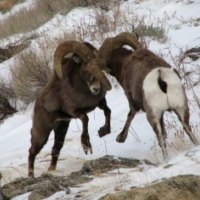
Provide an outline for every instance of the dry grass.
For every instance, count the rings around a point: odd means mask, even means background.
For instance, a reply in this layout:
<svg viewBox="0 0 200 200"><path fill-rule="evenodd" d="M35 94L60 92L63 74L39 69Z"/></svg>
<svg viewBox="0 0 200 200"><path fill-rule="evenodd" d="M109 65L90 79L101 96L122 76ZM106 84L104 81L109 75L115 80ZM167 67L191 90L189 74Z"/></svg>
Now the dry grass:
<svg viewBox="0 0 200 200"><path fill-rule="evenodd" d="M134 15L133 19L127 18L126 14L120 10L120 0L111 0L113 1L104 0L100 1L100 0L94 1L96 0L60 0L56 1L52 0L47 0L39 1L41 0L36 0L35 5L30 8L25 8L20 10L14 14L6 18L0 22L0 26L5 28L0 30L0 39L15 34L15 33L28 32L37 28L46 22L53 17L56 13L61 12L66 15L72 8L79 6L91 6L96 7L94 18L95 18L95 24L89 25L83 21L81 24L76 26L77 35L80 33L79 37L82 41L89 34L93 40L98 36L104 41L106 33L115 31L121 29L124 31L131 31L133 26L137 27L135 29L139 33L141 37L147 36L159 41L164 42L166 39L164 28L159 26L147 25L144 23L144 19L140 19ZM112 11L107 12L112 6ZM130 21L134 23L130 25Z"/></svg>
<svg viewBox="0 0 200 200"><path fill-rule="evenodd" d="M191 60L190 63L186 58L185 52L188 52L184 49L180 48L179 50L179 54L176 56L172 55L171 51L167 52L168 56L170 55L173 65L178 71L182 79L184 89L185 89L187 97L190 110L190 118L193 118L193 114L195 116L199 116L200 114L200 100L198 97L198 89L197 85L199 85L199 81L193 77L198 76L199 70L194 70L194 66L196 69L199 67L195 65L197 64L193 64ZM175 115L171 113L170 114L169 116L167 112L167 115L165 115L165 120L166 128L170 134L174 135L174 140L169 142L167 144L171 150L172 151L176 153L182 151L184 151L194 146L190 140L189 139L187 134L183 129L183 128L176 115ZM199 142L200 138L198 133L200 129L199 123L195 121L190 122L193 132L196 137ZM186 65L190 65L187 68Z"/></svg>
<svg viewBox="0 0 200 200"><path fill-rule="evenodd" d="M69 34L70 33L63 33L62 37L61 37L56 40L51 40L49 39L38 41L37 46L33 48L29 48L29 49L16 56L15 61L15 67L11 69L11 83L15 94L17 99L22 101L25 105L25 107L30 103L34 101L39 92L45 85L49 79L51 75L53 66L52 62L53 55L56 48L61 42L75 38L73 33Z"/></svg>
<svg viewBox="0 0 200 200"><path fill-rule="evenodd" d="M142 23L140 23L135 29L136 32L140 35L144 37L150 37L151 39L159 41L159 42L163 43L167 41L167 37L165 33L165 29L161 26L154 26L153 24L149 25L146 25Z"/></svg>
<svg viewBox="0 0 200 200"><path fill-rule="evenodd" d="M19 11L12 13L7 17L3 18L0 22L0 26L5 28L1 29L0 30L0 39L4 38L17 33L28 32L33 30L39 27L43 24L47 22L49 20L57 13L62 12L67 13L73 8L76 6L83 6L87 5L84 0L75 1L73 0L57 0L59 1L51 0L36 0L34 4L32 7L20 9Z"/></svg>
<svg viewBox="0 0 200 200"><path fill-rule="evenodd" d="M200 116L200 108L199 89L200 83L199 78L200 70L200 66L199 66L191 60L187 59L187 58L186 54L187 50L183 48L180 48L176 50L179 51L179 54L175 56L174 56L170 50L165 53L165 56L161 54L158 54L162 57L168 56L167 57L171 59L172 66L176 68L178 72L182 79L183 86L186 92L187 97L191 115L196 115ZM195 130L197 129L193 126L191 127ZM177 132L180 132L178 129Z"/></svg>
<svg viewBox="0 0 200 200"><path fill-rule="evenodd" d="M4 12L3 13L10 11L14 5L24 2L26 0L0 0L0 12Z"/></svg>
<svg viewBox="0 0 200 200"><path fill-rule="evenodd" d="M2 123L7 117L11 115L17 111L17 105L15 91L13 89L12 85L7 83L6 82L3 78L1 78L0 83L0 123Z"/></svg>
<svg viewBox="0 0 200 200"><path fill-rule="evenodd" d="M165 25L164 21L160 22L160 21L156 22L155 25L151 24L147 24L145 20L145 17L139 17L138 15L131 13L134 11L126 11L129 13L124 13L124 11L120 9L121 2L118 0L116 0L114 5L112 9L108 12L105 11L107 10L102 9L99 7L95 9L94 15L95 23L92 25L85 24L83 21L82 26L82 32L86 35L90 35L91 39L101 38L100 39L100 44L106 37L111 36L115 36L112 33L124 31L133 32L133 31L138 33L142 42L144 42L148 47L147 42L146 43L148 37L149 38L155 40L162 43L165 43L168 39L166 35Z"/></svg>
<svg viewBox="0 0 200 200"><path fill-rule="evenodd" d="M17 65L18 66L13 69L11 69L12 81L12 82L17 98L18 99L22 101L27 105L32 102L33 102L38 93L48 80L50 75L51 75L51 68L49 67L49 63L45 58L45 56L37 56L33 51L29 51L29 52L25 54L21 54L21 58L16 60Z"/></svg>
<svg viewBox="0 0 200 200"><path fill-rule="evenodd" d="M0 84L0 96L5 98L11 101L13 106L16 108L16 94L13 87L11 83L7 83L7 81L6 81L2 78L1 77Z"/></svg>
<svg viewBox="0 0 200 200"><path fill-rule="evenodd" d="M80 6L89 6L100 7L104 9L104 10L108 10L109 9L108 5L112 4L107 0L100 1L100 0L94 1L96 0L56 0L58 1L52 0L36 0L34 4L32 7L28 7L30 8L25 7L16 12L12 13L8 16L0 20L0 26L5 28L1 29L0 30L0 39L7 37L14 34L19 33L28 32L33 30L36 29L49 20L56 14L59 13L67 14L69 11L75 7ZM116 0L111 0L112 3L116 2Z"/></svg>

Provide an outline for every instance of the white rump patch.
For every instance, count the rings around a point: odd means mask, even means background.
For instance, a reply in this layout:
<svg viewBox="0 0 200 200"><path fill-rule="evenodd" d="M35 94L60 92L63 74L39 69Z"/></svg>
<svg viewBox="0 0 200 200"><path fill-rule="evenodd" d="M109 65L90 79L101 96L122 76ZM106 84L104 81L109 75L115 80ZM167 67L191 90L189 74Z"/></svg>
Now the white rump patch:
<svg viewBox="0 0 200 200"><path fill-rule="evenodd" d="M174 109L179 108L184 106L185 102L185 94L182 86L181 81L177 74L175 73L173 69L169 68L158 67L158 68L153 69L145 78L143 84L144 97L149 106L156 112L161 112L165 111L169 109ZM160 88L159 83L158 85L159 71L161 79L167 83L167 93L164 93Z"/></svg>

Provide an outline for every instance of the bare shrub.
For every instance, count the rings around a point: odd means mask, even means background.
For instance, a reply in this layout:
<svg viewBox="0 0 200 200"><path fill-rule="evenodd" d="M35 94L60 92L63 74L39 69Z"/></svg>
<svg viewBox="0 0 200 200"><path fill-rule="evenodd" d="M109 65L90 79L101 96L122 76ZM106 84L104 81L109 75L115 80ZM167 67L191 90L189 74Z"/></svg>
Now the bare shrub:
<svg viewBox="0 0 200 200"><path fill-rule="evenodd" d="M19 100L23 102L20 105L19 109L23 109L27 107L27 105L35 100L35 98L42 88L44 87L52 73L53 63L52 64L53 59L53 55L55 50L58 45L64 41L69 40L75 40L76 38L73 33L69 33L63 32L59 38L53 39L49 39L48 37L44 38L44 37L37 40L37 46L36 43L33 49L33 46L19 54L14 58L15 66L11 68L10 66L11 77L9 80L9 85L6 89L4 83L4 85L0 83L0 93L3 86L8 92L10 89L10 93L8 93L8 99L13 98L15 102Z"/></svg>
<svg viewBox="0 0 200 200"><path fill-rule="evenodd" d="M98 7L106 11L110 10L110 6L115 4L117 1L118 0L87 0L89 6L90 5L91 5L95 7Z"/></svg>
<svg viewBox="0 0 200 200"><path fill-rule="evenodd" d="M110 20L109 17L105 11L101 9L95 9L95 13L96 27L97 27L99 32L101 35L110 31L111 31L111 27L110 26L111 22L111 18Z"/></svg>
<svg viewBox="0 0 200 200"><path fill-rule="evenodd" d="M145 19L145 16L139 16L136 14L131 10L127 10L128 13L124 13L124 12L123 8L121 11L121 1L119 0L112 0L108 5L112 4L114 1L115 3L112 8L113 9L106 13L105 9L101 9L101 7L96 8L95 11L94 15L95 23L92 28L93 29L93 33L92 33L94 36L94 33L99 36L103 41L109 34L109 36L113 36L112 34L117 31L117 32L126 31L130 32L132 31L137 32L140 37L141 42L146 46L148 46L146 37L148 37L154 40L156 40L163 43L166 42L167 38L165 30L165 22L163 21L157 21L154 26L153 24L148 25Z"/></svg>
<svg viewBox="0 0 200 200"><path fill-rule="evenodd" d="M182 48L179 48L179 55L178 55L175 57L173 56L171 52L169 52L169 54L174 65L178 71L182 78L184 82L184 86L188 91L191 95L190 96L189 103L191 103L191 99L193 99L193 103L199 109L195 109L200 113L200 101L197 88L195 86L199 85L200 84L199 80L199 76L200 72L199 73L200 66L192 63L193 62L193 59L188 55L188 51L190 54L190 50L186 50ZM190 61L186 61L187 57L190 57L192 60ZM194 47L193 51L195 49ZM190 67L187 67L188 66Z"/></svg>
<svg viewBox="0 0 200 200"><path fill-rule="evenodd" d="M18 66L13 69L11 69L12 82L17 98L21 100L27 105L32 102L33 102L35 98L40 90L47 82L51 74L51 70L49 66L49 62L46 60L45 56L40 56L36 55L36 53L32 51L29 51L29 52L25 54L21 54L21 55L20 59L16 60L17 65Z"/></svg>
<svg viewBox="0 0 200 200"><path fill-rule="evenodd" d="M5 83L7 82L2 79L0 81L0 122L6 118L10 115L16 112L17 112L16 103L16 95L14 90L11 84Z"/></svg>
<svg viewBox="0 0 200 200"><path fill-rule="evenodd" d="M109 12L108 13L106 9L102 9L101 6L97 7L94 11L94 15L95 23L92 28L93 32L92 34L94 35L94 34L99 36L101 40L104 40L106 36L105 35L106 33L113 32L117 30L118 26L122 26L121 22L121 18L122 14L120 11L120 0L113 0L108 3L108 5L113 5L111 4L115 2L115 3L112 10ZM105 0L104 3L106 2Z"/></svg>
<svg viewBox="0 0 200 200"><path fill-rule="evenodd" d="M146 37L144 36L152 38L154 40L156 40L162 43L166 42L167 40L167 36L166 36L164 27L162 25L158 26L154 26L153 24L149 25L148 24L147 26L142 18L136 27L135 26L135 31L141 36Z"/></svg>
<svg viewBox="0 0 200 200"><path fill-rule="evenodd" d="M183 85L187 94L187 97L190 109L191 117L200 115L200 101L199 96L198 89L197 85L199 85L199 71L197 70L198 66L194 63L191 62L193 62L192 57L190 62L187 58L188 54L188 50L186 50L183 48L179 48L179 53L175 57L170 50L169 52L168 50L167 54L170 58L171 62L172 62L174 67L178 70L180 77L181 75ZM180 124L177 127L177 116L173 115L167 113L165 116L165 124L167 129L170 134L175 135L175 139L171 142L167 142L172 151L176 152L185 150L193 146L191 142L188 139L183 128ZM194 133L196 138L199 140L199 138L198 133L200 128L199 123L199 122L194 121L190 121L193 122L190 124Z"/></svg>

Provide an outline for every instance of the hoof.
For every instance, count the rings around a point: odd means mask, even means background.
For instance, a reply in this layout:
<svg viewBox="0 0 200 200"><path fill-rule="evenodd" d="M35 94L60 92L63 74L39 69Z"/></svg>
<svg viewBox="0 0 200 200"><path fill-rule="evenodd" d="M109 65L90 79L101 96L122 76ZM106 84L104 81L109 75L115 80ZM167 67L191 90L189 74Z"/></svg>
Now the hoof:
<svg viewBox="0 0 200 200"><path fill-rule="evenodd" d="M120 143L124 143L126 139L127 138L123 137L123 135L119 134L116 139L117 142Z"/></svg>
<svg viewBox="0 0 200 200"><path fill-rule="evenodd" d="M88 153L92 154L93 152L92 151L92 147L84 146L86 145L82 144L83 149L86 155L90 154Z"/></svg>
<svg viewBox="0 0 200 200"><path fill-rule="evenodd" d="M33 178L34 178L34 174L33 171L29 171L28 173L28 177Z"/></svg>
<svg viewBox="0 0 200 200"><path fill-rule="evenodd" d="M48 171L54 171L56 168L56 166L51 165L50 167L49 165Z"/></svg>
<svg viewBox="0 0 200 200"><path fill-rule="evenodd" d="M84 132L81 136L81 144L84 151L86 155L90 152L92 155L92 147L90 142L90 138L88 134L84 134Z"/></svg>
<svg viewBox="0 0 200 200"><path fill-rule="evenodd" d="M98 132L100 138L108 134L110 134L110 128L105 127L101 127Z"/></svg>
<svg viewBox="0 0 200 200"><path fill-rule="evenodd" d="M92 147L89 140L87 140L86 143L82 143L82 147L86 155L89 153L93 154L91 153L93 153L92 148Z"/></svg>

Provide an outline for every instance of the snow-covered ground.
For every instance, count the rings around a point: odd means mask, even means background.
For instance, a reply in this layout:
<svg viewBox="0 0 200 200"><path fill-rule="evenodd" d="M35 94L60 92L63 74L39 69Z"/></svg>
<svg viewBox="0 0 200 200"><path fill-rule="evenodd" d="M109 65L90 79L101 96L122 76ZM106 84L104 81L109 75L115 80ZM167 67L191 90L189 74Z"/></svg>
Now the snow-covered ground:
<svg viewBox="0 0 200 200"><path fill-rule="evenodd" d="M129 110L127 101L123 91L119 85L107 94L106 98L112 111L111 124L111 134L99 139L97 132L104 122L104 117L103 112L97 109L89 114L89 132L93 149L93 155L85 155L80 144L80 136L82 128L79 120L72 120L68 132L65 143L60 155L57 169L53 174L60 175L66 175L72 172L80 169L84 161L90 159L94 159L106 155L110 155L141 159L147 159L156 164L156 166L150 166L142 165L133 169L121 169L117 172L113 171L95 179L89 183L85 184L78 188L71 188L71 194L66 196L65 192L60 192L47 199L73 199L77 192L82 191L83 198L94 200L107 193L115 191L116 188L127 189L133 186L142 186L156 180L173 176L180 174L196 174L200 175L200 147L193 147L185 133L182 137L183 132L179 122L174 114L166 114L165 117L167 124L169 161L163 162L161 151L159 147L154 133L151 127L147 122L145 113L139 112L132 122L128 137L125 143L120 144L115 141L117 134L122 130ZM146 24L158 26L162 23L168 38L165 43L160 43L149 38L145 38L149 43L149 48L156 53L161 54L169 63L174 64L174 58L180 54L182 50L200 46L200 4L199 0L190 1L160 0L149 0L139 1L130 0L123 2L120 6L120 12L126 19L133 20L137 16L145 16L144 20ZM27 176L27 166L28 150L30 146L30 139L31 117L33 105L30 105L25 111L19 112L5 121L0 126L0 170L3 175L1 184L7 183L15 178L23 176ZM83 21L91 27L95 22L94 17L95 11L90 8L78 8L73 10L65 16L57 15L49 22L37 30L39 34L44 34L45 37L56 38L60 37L65 30L74 31ZM51 147L53 146L53 131L48 142L37 157L35 165L35 174L38 176L47 171L50 160ZM191 119L190 121L195 134L200 141L199 133L200 127L199 109L194 100L192 90L187 91L190 102ZM200 70L200 61L191 62L189 58L185 64L186 70ZM130 30L126 23L119 23L117 29L106 35L114 35L123 30ZM93 38L89 35L85 38L99 47L101 39L98 34ZM0 64L0 76L4 75L4 69L6 65L10 65L11 60ZM198 95L200 91L200 86L194 86L194 91ZM115 8L107 14L112 18ZM15 198L16 199L27 199L27 196ZM199 74L194 77L199 81ZM0 40L0 46L4 43ZM198 27L195 23L199 23Z"/></svg>

